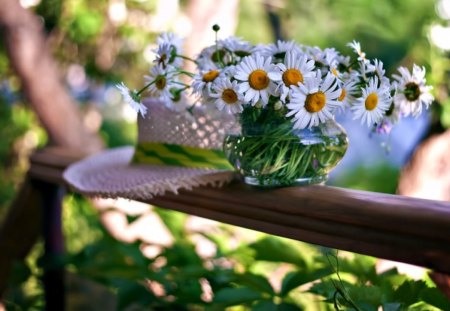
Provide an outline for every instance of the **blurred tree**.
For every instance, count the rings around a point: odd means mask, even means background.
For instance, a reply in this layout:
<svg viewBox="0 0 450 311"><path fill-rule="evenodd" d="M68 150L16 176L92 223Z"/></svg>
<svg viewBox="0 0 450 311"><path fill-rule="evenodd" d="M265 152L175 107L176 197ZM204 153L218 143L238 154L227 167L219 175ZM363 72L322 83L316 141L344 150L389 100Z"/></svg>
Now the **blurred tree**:
<svg viewBox="0 0 450 311"><path fill-rule="evenodd" d="M13 0L4 0L0 9L0 26L3 30L5 44L11 63L20 79L23 90L43 125L47 130L51 143L64 147L89 151L98 150L101 146L100 140L85 129L77 108L60 81L60 75L46 45L46 40L42 32L42 28L37 17L30 12L22 8L18 2Z"/></svg>

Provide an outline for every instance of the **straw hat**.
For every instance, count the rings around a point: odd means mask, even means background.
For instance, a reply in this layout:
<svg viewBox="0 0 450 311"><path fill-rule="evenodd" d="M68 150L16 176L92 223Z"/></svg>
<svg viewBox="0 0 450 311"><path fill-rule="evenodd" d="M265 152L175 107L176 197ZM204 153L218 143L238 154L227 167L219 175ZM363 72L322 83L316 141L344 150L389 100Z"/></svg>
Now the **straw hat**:
<svg viewBox="0 0 450 311"><path fill-rule="evenodd" d="M108 197L112 198L121 197L132 199L148 199L156 195L160 195L168 191L176 193L179 188L189 189L203 185L212 185L219 186L233 179L232 167L225 158L222 152L222 141L227 130L234 125L231 116L215 116L205 111L204 107L196 106L189 110L177 111L170 109L160 100L151 99L144 102L148 110L146 117L138 116L138 144L134 147L130 146L106 150L83 160L72 165L64 172L64 178L71 187L78 192L89 196Z"/></svg>

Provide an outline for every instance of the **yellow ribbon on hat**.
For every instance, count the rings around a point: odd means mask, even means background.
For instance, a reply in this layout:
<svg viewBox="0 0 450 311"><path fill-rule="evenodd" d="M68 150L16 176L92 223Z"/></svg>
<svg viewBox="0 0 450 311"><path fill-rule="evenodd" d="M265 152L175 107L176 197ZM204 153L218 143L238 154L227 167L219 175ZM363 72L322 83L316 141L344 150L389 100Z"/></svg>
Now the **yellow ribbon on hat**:
<svg viewBox="0 0 450 311"><path fill-rule="evenodd" d="M198 148L198 147L185 146L163 143L146 142L144 143L139 143L136 147L132 162L136 164L149 164L164 165L186 167L210 169L228 170L232 170L233 168L226 158L224 153L220 150Z"/></svg>

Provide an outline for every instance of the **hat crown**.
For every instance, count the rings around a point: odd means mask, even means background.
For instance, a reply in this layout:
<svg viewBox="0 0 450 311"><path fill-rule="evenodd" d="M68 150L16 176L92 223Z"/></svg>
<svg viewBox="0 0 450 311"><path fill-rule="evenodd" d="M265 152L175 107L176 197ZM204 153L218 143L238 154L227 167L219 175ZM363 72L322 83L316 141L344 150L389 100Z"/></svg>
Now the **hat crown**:
<svg viewBox="0 0 450 311"><path fill-rule="evenodd" d="M194 105L189 111L185 109L177 111L168 108L162 100L156 99L147 99L143 103L148 109L147 114L143 117L139 115L138 120L138 143L143 143L154 142L195 147L210 149L222 149L222 145L224 137L235 124L233 116L225 114L220 114L211 109L206 109L204 105Z"/></svg>

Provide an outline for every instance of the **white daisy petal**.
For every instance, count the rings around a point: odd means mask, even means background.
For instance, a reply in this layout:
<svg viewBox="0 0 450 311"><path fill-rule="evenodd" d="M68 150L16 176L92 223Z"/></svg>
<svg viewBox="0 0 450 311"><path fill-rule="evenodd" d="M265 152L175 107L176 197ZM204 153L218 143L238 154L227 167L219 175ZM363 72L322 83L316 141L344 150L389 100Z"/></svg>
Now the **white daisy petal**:
<svg viewBox="0 0 450 311"><path fill-rule="evenodd" d="M432 88L425 85L426 81L425 76L425 68L414 65L413 68L412 74L404 67L397 68L401 75L393 75L393 77L396 81L397 89L394 98L394 102L399 105L401 111L405 116L412 115L416 117L422 113L423 107L427 109L434 99L430 92Z"/></svg>

